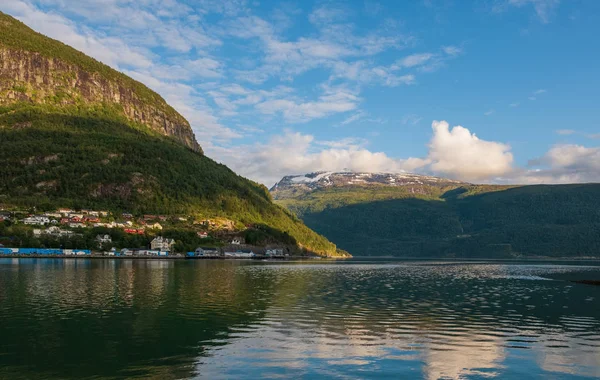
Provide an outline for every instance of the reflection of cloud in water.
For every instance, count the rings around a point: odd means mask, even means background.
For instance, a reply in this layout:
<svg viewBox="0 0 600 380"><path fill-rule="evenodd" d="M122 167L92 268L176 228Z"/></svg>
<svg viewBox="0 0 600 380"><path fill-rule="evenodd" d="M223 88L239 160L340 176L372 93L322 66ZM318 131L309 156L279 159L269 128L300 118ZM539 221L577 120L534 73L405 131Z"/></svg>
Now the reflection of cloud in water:
<svg viewBox="0 0 600 380"><path fill-rule="evenodd" d="M498 338L494 338L487 335L470 334L458 341L453 342L452 346L442 347L426 347L424 351L424 371L427 379L453 378L451 379L462 378L468 375L477 375L480 377L493 377L497 376L505 358L505 353L502 339Z"/></svg>
<svg viewBox="0 0 600 380"><path fill-rule="evenodd" d="M567 331L563 332L550 333L546 336L543 342L536 343L536 349L537 359L539 366L550 372L552 372L575 375L584 375L596 378L600 378L600 356L599 352L600 344L600 324L598 320L589 317L566 316L561 319Z"/></svg>

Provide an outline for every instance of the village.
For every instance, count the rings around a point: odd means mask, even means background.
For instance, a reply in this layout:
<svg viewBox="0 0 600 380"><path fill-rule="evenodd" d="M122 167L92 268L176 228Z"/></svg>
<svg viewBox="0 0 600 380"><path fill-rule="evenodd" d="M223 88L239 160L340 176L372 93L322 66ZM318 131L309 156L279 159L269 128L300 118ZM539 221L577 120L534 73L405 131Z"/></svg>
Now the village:
<svg viewBox="0 0 600 380"><path fill-rule="evenodd" d="M171 216L147 214L137 216L131 213L118 213L85 209L75 210L63 208L52 211L40 213L21 210L8 210L0 209L0 226L15 226L5 237L0 229L0 255L20 257L95 257L217 259L281 259L291 256L288 248L274 244L257 245L246 243L246 237L258 227L246 226L242 229L236 228L234 222L224 219L197 219L187 216Z"/></svg>

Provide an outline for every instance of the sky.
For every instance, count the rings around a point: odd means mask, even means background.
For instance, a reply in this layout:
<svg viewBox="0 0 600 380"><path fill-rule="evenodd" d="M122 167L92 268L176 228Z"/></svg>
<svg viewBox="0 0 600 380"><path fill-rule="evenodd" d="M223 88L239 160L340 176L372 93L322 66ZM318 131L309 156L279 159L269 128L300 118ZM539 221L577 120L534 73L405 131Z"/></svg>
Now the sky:
<svg viewBox="0 0 600 380"><path fill-rule="evenodd" d="M156 91L188 119L205 154L253 180L271 186L283 176L324 170L333 171L415 172L480 183L553 183L600 182L600 0L450 0L378 1L122 0L1 0L0 10L17 18L39 32L62 41L146 84Z"/></svg>

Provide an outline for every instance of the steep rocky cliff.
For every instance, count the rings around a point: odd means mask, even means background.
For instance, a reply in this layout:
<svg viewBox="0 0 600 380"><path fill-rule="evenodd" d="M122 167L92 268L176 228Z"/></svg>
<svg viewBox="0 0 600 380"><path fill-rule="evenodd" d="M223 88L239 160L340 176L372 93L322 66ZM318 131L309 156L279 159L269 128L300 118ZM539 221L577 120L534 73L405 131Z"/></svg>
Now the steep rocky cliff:
<svg viewBox="0 0 600 380"><path fill-rule="evenodd" d="M145 86L72 48L35 32L12 17L0 13L0 105L22 102L63 105L74 104L112 103L118 105L129 120L146 126L153 131L173 138L195 151L202 152L187 121L160 97Z"/></svg>

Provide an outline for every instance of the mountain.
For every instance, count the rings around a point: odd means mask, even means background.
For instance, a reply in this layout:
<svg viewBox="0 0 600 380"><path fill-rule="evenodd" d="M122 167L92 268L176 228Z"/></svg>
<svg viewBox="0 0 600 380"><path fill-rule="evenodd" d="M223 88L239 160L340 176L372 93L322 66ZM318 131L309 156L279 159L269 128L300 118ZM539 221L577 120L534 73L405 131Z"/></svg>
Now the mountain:
<svg viewBox="0 0 600 380"><path fill-rule="evenodd" d="M361 173L331 173L319 172L301 176L285 177L271 189L274 199L303 219L308 226L354 255L390 255L410 257L549 257L600 257L600 184L511 186L489 185L476 185L439 178L409 174Z"/></svg>
<svg viewBox="0 0 600 380"><path fill-rule="evenodd" d="M277 240L317 254L333 256L340 254L332 243L312 231L291 213L273 203L267 188L237 175L226 167L204 156L188 122L158 95L140 83L59 42L37 33L13 18L0 13L0 168L0 207L36 208L42 210L64 207L102 209L140 214L147 213L190 216L194 219L225 218L240 230L250 226L260 226L257 236L267 241Z"/></svg>

